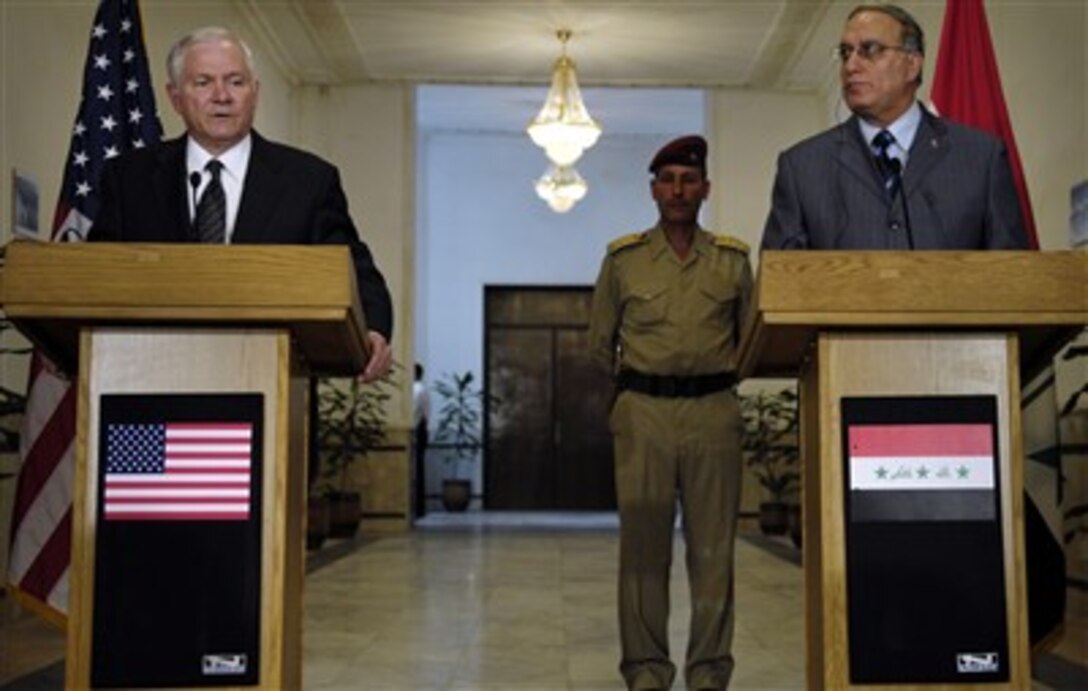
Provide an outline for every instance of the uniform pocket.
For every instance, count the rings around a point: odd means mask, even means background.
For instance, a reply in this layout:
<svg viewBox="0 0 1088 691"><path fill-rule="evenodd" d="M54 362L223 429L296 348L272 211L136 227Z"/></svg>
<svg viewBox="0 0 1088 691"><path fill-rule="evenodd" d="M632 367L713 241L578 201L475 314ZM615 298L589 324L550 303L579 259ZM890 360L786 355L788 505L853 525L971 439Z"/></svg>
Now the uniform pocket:
<svg viewBox="0 0 1088 691"><path fill-rule="evenodd" d="M730 313L732 303L737 298L737 286L720 275L708 275L700 278L697 283L696 299L697 303L695 311L699 319L712 319L721 318Z"/></svg>
<svg viewBox="0 0 1088 691"><path fill-rule="evenodd" d="M660 323L665 320L667 308L667 286L663 284L645 284L633 287L629 295L625 310L625 321L637 326L649 326Z"/></svg>

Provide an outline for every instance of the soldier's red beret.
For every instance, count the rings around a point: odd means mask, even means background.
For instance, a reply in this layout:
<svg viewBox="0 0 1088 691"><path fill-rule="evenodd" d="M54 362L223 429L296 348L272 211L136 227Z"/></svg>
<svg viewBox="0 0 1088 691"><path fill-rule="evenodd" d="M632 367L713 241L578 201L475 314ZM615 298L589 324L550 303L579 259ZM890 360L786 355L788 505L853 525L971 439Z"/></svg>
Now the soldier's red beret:
<svg viewBox="0 0 1088 691"><path fill-rule="evenodd" d="M661 167L668 165L680 165L700 168L705 177L708 144L703 137L698 135L688 135L671 141L665 145L656 153L649 166L649 172L655 175Z"/></svg>

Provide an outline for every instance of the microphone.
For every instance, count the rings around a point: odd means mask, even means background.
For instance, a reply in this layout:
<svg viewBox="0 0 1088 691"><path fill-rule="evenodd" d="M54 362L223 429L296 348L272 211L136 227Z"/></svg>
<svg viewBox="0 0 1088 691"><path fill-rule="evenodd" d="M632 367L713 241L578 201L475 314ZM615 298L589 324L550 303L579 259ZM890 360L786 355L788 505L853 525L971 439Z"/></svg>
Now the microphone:
<svg viewBox="0 0 1088 691"><path fill-rule="evenodd" d="M198 171L193 171L188 177L188 181L192 191L193 214L191 218L190 227L189 225L191 239L196 240L200 240L197 236L196 219L198 201L197 198L197 193L203 176Z"/></svg>
<svg viewBox="0 0 1088 691"><path fill-rule="evenodd" d="M909 250L915 249L914 240L910 221L908 204L901 174L902 170L902 163L898 158L892 157L888 157L887 164L889 169L893 175L895 187L902 204L904 223L904 229Z"/></svg>

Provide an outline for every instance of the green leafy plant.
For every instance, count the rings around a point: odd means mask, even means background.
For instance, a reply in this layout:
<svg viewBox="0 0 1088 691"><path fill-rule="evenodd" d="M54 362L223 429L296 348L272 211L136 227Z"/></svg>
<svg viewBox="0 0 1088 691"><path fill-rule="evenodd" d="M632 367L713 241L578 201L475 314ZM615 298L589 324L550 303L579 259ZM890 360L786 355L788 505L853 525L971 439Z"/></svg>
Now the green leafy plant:
<svg viewBox="0 0 1088 691"><path fill-rule="evenodd" d="M317 420L317 444L321 466L316 491L328 495L346 492L349 488L349 470L352 465L385 440L386 430L385 404L391 398L390 389L394 386L391 373L376 381L365 384L358 378L321 378L317 384L318 409Z"/></svg>
<svg viewBox="0 0 1088 691"><path fill-rule="evenodd" d="M433 386L441 402L438 411L438 422L434 442L437 447L446 447L443 461L447 468L447 479L460 479L462 470L468 468L477 458L483 443L482 432L484 393L475 383L475 379L471 370L460 374L447 372ZM495 403L497 399L492 398L490 402Z"/></svg>
<svg viewBox="0 0 1088 691"><path fill-rule="evenodd" d="M774 502L783 502L796 492L800 478L799 468L800 450L798 444L799 417L798 412L798 396L791 387L777 392L760 391L741 397L741 409L745 432L742 447L746 462Z"/></svg>

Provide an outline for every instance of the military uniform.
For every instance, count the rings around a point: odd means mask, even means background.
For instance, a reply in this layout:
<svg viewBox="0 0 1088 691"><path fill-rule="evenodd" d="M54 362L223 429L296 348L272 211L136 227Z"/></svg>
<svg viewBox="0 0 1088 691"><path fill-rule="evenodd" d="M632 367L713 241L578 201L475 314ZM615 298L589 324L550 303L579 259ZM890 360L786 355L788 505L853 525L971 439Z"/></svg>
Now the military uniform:
<svg viewBox="0 0 1088 691"><path fill-rule="evenodd" d="M753 280L745 243L697 228L690 251L683 260L672 250L661 226L616 240L609 245L594 291L589 339L596 357L616 375L618 393L609 420L615 443L615 479L621 523L619 602L622 651L621 671L631 689L669 688L676 670L669 660L667 630L669 577L676 503L681 502L692 611L685 674L689 689L724 689L732 672L733 594L733 550L741 475L741 417L734 389L737 340L748 304Z"/></svg>

